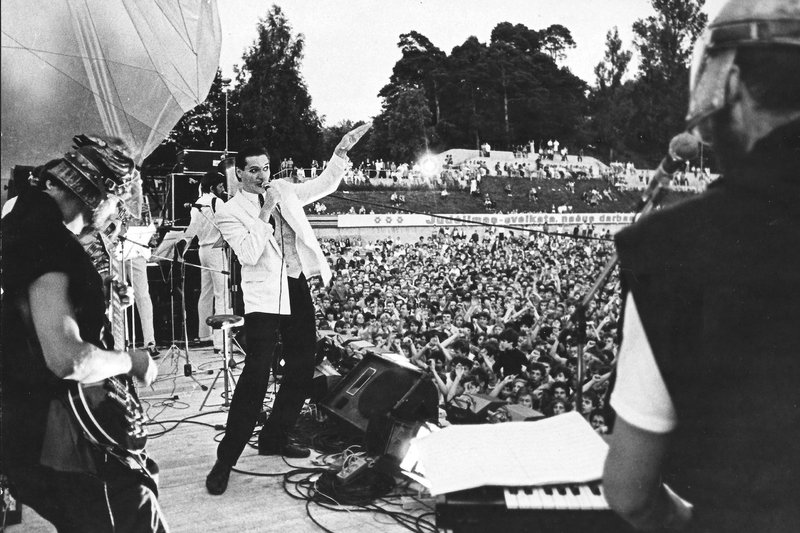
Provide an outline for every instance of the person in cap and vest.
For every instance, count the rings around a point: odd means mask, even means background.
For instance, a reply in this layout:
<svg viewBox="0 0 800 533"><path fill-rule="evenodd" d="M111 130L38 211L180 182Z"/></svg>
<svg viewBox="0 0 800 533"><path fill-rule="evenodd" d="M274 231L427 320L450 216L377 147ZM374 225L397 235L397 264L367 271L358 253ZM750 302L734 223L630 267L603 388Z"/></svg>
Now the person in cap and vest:
<svg viewBox="0 0 800 533"><path fill-rule="evenodd" d="M796 0L729 0L696 45L691 81L687 128L713 147L723 175L700 196L645 217L616 236L625 300L623 334L615 386L609 401L616 412L603 479L609 505L640 530L682 530L704 532L786 532L800 529L800 318L800 60L800 3Z"/></svg>

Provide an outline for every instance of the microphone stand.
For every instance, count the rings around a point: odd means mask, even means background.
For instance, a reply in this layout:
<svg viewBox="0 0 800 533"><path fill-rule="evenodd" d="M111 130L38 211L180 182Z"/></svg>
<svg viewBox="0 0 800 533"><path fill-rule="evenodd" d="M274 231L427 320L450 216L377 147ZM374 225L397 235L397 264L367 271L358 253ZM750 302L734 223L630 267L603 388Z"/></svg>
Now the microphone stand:
<svg viewBox="0 0 800 533"><path fill-rule="evenodd" d="M572 317L576 325L576 334L578 345L577 377L576 375L577 386L575 396L575 410L581 414L585 371L584 348L587 341L587 330L586 316L589 304L605 285L620 260L615 250L592 285L577 305ZM672 174L669 174L669 180L661 180L654 178L641 200L633 223L649 213L658 206L668 188Z"/></svg>
<svg viewBox="0 0 800 533"><path fill-rule="evenodd" d="M185 294L183 285L185 281L185 267L182 267L182 285L181 290L184 330L184 335L183 339L185 344L186 350L182 351L176 343L175 336L174 305L173 270L170 266L170 299L171 321L171 344L167 351L166 355L159 364L159 367L165 361L183 357L186 361L184 368L184 376L191 378L204 392L208 387L202 384L194 377L191 363L188 353L188 341L186 331ZM120 239L133 245L149 249L148 245L134 241L121 235ZM171 259L151 254L151 257L169 260Z"/></svg>

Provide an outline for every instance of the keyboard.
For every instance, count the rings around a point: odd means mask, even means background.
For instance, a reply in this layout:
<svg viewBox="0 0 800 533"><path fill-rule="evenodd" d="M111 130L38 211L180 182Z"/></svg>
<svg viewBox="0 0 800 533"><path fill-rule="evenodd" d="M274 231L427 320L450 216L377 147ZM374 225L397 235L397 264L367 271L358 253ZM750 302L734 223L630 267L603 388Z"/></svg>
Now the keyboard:
<svg viewBox="0 0 800 533"><path fill-rule="evenodd" d="M588 533L626 533L634 530L610 509L603 494L602 485L598 482L585 484L567 484L536 487L483 487L437 496L436 514L437 528L458 533L484 533L488 531L498 531L504 533L520 532L565 533L573 532Z"/></svg>
<svg viewBox="0 0 800 533"><path fill-rule="evenodd" d="M600 482L585 484L556 485L537 487L524 487L504 488L503 492L506 508L511 509L574 510L610 510Z"/></svg>

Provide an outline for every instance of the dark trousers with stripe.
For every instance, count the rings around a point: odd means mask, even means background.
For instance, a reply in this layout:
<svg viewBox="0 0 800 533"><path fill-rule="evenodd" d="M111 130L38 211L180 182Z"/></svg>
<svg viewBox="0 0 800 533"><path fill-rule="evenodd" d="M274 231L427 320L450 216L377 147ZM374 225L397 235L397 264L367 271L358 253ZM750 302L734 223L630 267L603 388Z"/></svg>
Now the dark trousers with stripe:
<svg viewBox="0 0 800 533"><path fill-rule="evenodd" d="M225 435L218 447L217 456L220 461L231 466L235 464L251 437L267 391L276 348L279 340L282 344L283 378L269 417L259 436L259 443L282 445L286 441L288 432L295 424L301 409L311 390L315 363L316 338L315 311L305 276L301 274L300 278L288 278L291 316L257 312L245 314L245 329L247 341L247 352L244 366L233 395L228 416Z"/></svg>
<svg viewBox="0 0 800 533"><path fill-rule="evenodd" d="M165 533L169 530L156 496L138 474L111 458L103 459L101 454L97 452L98 473L61 472L43 466L11 467L7 473L15 486L14 496L21 502L29 506L45 519L51 522L59 533Z"/></svg>

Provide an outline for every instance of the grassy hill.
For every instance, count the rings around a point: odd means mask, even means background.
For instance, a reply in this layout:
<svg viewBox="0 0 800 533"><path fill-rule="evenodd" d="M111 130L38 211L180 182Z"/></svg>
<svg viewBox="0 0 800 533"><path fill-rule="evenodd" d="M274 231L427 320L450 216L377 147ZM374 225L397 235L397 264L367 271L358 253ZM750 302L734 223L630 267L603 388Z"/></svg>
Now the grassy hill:
<svg viewBox="0 0 800 533"><path fill-rule="evenodd" d="M390 197L394 191L406 198L400 208L422 212L449 213L524 212L550 212L562 205L571 206L573 212L587 213L596 212L632 212L642 191L623 191L602 180L581 180L574 182L574 193L569 189L567 180L534 180L488 176L482 179L480 196L472 196L466 191L448 190L449 196L442 197L439 189L378 188L348 187L344 185L333 195L325 198L323 202L327 208L327 214L347 213L352 205L358 211L363 203L368 213L371 209L376 213L394 212L399 208L392 205ZM693 195L689 193L670 191L662 204L669 205ZM593 189L600 193L600 201L592 206L581 198ZM487 192L495 205L490 209L484 208L484 197ZM530 187L537 187L538 201L529 200ZM507 184L511 186L511 197L503 190Z"/></svg>

